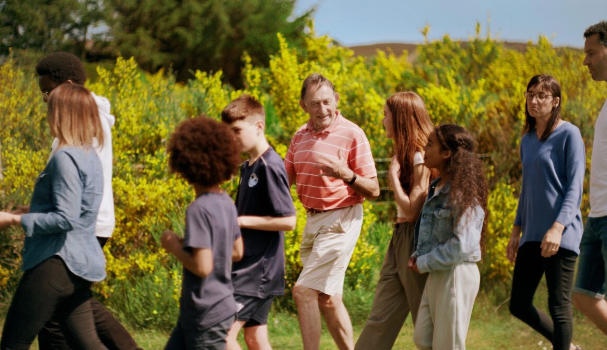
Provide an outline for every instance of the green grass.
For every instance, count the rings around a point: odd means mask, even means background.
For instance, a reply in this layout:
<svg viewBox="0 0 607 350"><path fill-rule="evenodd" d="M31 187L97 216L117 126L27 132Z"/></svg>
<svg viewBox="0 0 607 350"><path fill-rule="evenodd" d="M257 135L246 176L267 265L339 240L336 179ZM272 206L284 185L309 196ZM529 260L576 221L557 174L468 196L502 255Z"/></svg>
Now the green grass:
<svg viewBox="0 0 607 350"><path fill-rule="evenodd" d="M506 302L496 303L493 297L482 293L477 299L468 335L467 348L471 350L550 350L551 346L545 339L521 322L509 315ZM272 310L268 322L271 343L275 350L298 350L302 348L301 338L296 315L282 311ZM592 324L578 312L574 310L574 343L581 345L584 350L607 350L607 338ZM350 292L345 297L347 307L352 311L355 340L362 330L364 323L373 295L371 291ZM150 350L163 349L171 332L148 329L133 329L127 326L138 343L143 349ZM393 349L415 349L412 339L413 327L409 317L400 333ZM327 350L336 349L332 339L324 325L321 340L321 350ZM538 291L536 299L536 306L545 306L546 293L543 284ZM37 349L37 345L33 344L32 349ZM360 304L355 306L351 303Z"/></svg>
<svg viewBox="0 0 607 350"><path fill-rule="evenodd" d="M471 350L538 350L551 349L550 345L543 337L507 313L507 304L498 309L486 296L480 296L476 303L468 335L467 348ZM298 350L302 348L301 338L296 315L282 312L272 312L269 318L268 327L273 348L277 350ZM607 350L607 338L595 327L579 313L575 311L574 322L574 342L582 346L584 350ZM163 348L170 333L146 330L135 332L134 337L142 348L152 350ZM415 349L412 339L413 335L413 326L409 317L399 335L393 349ZM321 350L327 350L337 349L324 325L321 340ZM353 325L356 340L364 325L364 321Z"/></svg>
<svg viewBox="0 0 607 350"><path fill-rule="evenodd" d="M507 308L510 285L503 286L491 286L492 292L481 292L476 301L467 340L467 350L551 350L551 346L544 338L527 326L510 315ZM273 305L283 305L282 309L274 308L269 316L268 324L270 340L275 350L303 349L296 314L288 312L285 308L294 306L287 295ZM378 278L380 264L375 271L373 282L368 287L345 291L344 302L349 311L354 327L354 339L358 338L370 309L374 294L375 282ZM584 350L607 350L607 336L603 335L595 326L574 309L574 343L582 346ZM163 350L171 331L152 329L137 329L125 324L137 342L144 350ZM388 243L386 239L392 227L385 223L379 223L370 230L370 243L378 247L378 252L382 258ZM413 326L409 316L397 339L393 349L415 349L412 339L413 335ZM543 280L536 294L535 305L546 310L547 298L545 283ZM321 350L337 349L324 325L321 337ZM0 299L0 309L6 309L8 298L3 303ZM241 344L245 346L241 335ZM34 344L33 349L37 349L37 344ZM4 322L0 318L0 325Z"/></svg>

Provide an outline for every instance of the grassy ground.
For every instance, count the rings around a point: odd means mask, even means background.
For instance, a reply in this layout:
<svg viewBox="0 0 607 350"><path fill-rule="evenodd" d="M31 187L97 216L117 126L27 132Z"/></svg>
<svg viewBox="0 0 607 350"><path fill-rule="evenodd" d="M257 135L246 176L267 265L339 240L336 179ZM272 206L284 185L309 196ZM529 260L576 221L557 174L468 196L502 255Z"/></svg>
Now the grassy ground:
<svg viewBox="0 0 607 350"><path fill-rule="evenodd" d="M513 350L535 350L548 350L552 348L546 340L516 319L507 315L484 302L479 300L476 306L468 335L468 350L490 350L494 349ZM271 342L274 349L283 350L297 350L302 348L300 335L297 320L295 315L284 313L272 313L269 322L269 329ZM607 349L607 338L585 319L578 314L575 318L574 333L574 342L582 346L584 350L602 350ZM162 349L168 337L169 333L154 331L140 331L134 333L135 338L144 349ZM408 319L392 349L415 349L412 339L413 328L410 319ZM324 326L321 341L321 350L336 349L331 337ZM355 329L355 340L362 329L363 324L356 324Z"/></svg>
<svg viewBox="0 0 607 350"><path fill-rule="evenodd" d="M508 314L506 303L502 306L495 306L495 302L485 295L480 295L476 302L467 342L469 350L496 350L500 349L509 350L548 350L552 347L545 339L525 325ZM296 315L285 312L271 312L268 324L271 342L274 349L281 350L297 350L302 348L301 341ZM607 337L603 335L592 324L576 311L574 317L574 342L582 346L584 350L607 350ZM143 349L150 350L163 349L169 336L169 332L156 330L130 330L138 343ZM413 328L410 318L408 318L395 344L393 349L415 349L412 339ZM364 316L359 308L346 304L353 311L354 331L356 340L364 325ZM321 350L336 349L331 337L324 326L321 341ZM545 305L544 291L540 289L537 300L536 305ZM360 296L347 296L345 301L350 303L360 301ZM38 348L34 344L33 349Z"/></svg>
<svg viewBox="0 0 607 350"><path fill-rule="evenodd" d="M552 348L550 344L537 333L502 310L495 307L485 298L481 297L476 304L472 321L470 327L467 344L469 350L519 350L548 350ZM270 314L269 325L270 338L273 348L279 350L298 350L302 348L300 335L296 315L278 312ZM576 313L574 328L574 343L581 345L584 350L607 350L607 337L603 335L589 322L580 315ZM139 344L145 349L162 349L168 337L168 333L153 331L142 331L134 334ZM395 344L393 349L415 349L412 339L413 327L409 318L405 324ZM321 349L325 350L336 349L331 337L324 326L321 341ZM354 325L355 340L361 331L365 321Z"/></svg>
<svg viewBox="0 0 607 350"><path fill-rule="evenodd" d="M545 339L508 313L506 297L509 291L509 286L498 288L494 286L494 291L490 293L485 292L480 294L476 301L467 340L467 349L472 350L551 350L551 346ZM302 348L301 338L296 315L285 311L272 310L268 322L271 343L275 350L298 350ZM374 293L374 283L370 287L357 290L345 290L344 301L352 319L354 327L354 339L358 338L370 309ZM581 345L584 350L607 350L607 338L592 324L574 309L574 343ZM171 332L151 329L137 330L129 329L140 346L147 350L162 350ZM412 339L413 327L409 317L399 335L393 349L415 349ZM371 243L377 246L382 257L387 245L385 237L391 226L379 223L371 233ZM545 310L547 293L543 280L536 294L535 305ZM320 349L325 350L336 349L331 337L323 325ZM7 300L0 300L0 310L5 309ZM280 304L289 305L284 298ZM0 326L4 318L0 316ZM32 349L38 349L35 343Z"/></svg>

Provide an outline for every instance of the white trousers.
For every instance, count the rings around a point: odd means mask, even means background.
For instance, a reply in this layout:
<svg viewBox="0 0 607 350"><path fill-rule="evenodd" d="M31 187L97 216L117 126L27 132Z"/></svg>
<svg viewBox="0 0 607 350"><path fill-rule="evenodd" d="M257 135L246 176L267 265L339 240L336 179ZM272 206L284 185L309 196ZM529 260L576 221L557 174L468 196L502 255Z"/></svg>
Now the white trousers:
<svg viewBox="0 0 607 350"><path fill-rule="evenodd" d="M431 272L428 276L419 308L414 331L414 341L417 347L422 350L465 350L466 337L475 300L478 291L480 282L480 274L476 263L462 263L452 267L450 270Z"/></svg>

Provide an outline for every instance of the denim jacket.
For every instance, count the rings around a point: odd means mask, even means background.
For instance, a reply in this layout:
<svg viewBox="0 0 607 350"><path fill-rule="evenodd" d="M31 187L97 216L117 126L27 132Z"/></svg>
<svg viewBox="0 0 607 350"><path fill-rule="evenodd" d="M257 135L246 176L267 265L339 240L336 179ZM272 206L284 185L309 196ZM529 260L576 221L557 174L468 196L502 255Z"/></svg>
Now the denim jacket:
<svg viewBox="0 0 607 350"><path fill-rule="evenodd" d="M416 250L412 256L417 258L416 262L418 269L421 273L449 269L454 265L465 262L476 262L481 260L480 240L485 213L480 205L467 209L462 215L459 221L455 222L455 212L448 202L449 198L450 183L445 184L440 190L435 191L439 178L431 184L428 196L423 206L418 225L418 232Z"/></svg>
<svg viewBox="0 0 607 350"><path fill-rule="evenodd" d="M23 270L28 270L49 258L56 255L60 257L72 273L88 281L99 281L105 279L105 258L94 233L96 220L103 191L103 178L100 160L93 149L87 150L75 147L63 147L51 156L45 168L36 180L30 206L30 213L23 215L21 221L26 236L23 251Z"/></svg>

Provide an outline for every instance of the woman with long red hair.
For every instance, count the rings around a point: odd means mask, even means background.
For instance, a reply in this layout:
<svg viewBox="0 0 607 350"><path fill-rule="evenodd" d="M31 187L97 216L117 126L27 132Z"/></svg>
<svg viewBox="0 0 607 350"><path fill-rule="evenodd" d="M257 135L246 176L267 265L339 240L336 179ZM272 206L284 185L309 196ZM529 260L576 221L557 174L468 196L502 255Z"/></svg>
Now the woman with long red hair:
<svg viewBox="0 0 607 350"><path fill-rule="evenodd" d="M356 344L356 349L391 349L409 312L415 322L426 278L426 274L420 274L408 268L408 260L415 249L414 242L415 224L428 191L430 171L424 164L424 147L433 127L422 98L414 92L397 92L388 98L384 107L384 117L383 122L387 137L393 140L393 156L388 173L389 183L393 190L397 211L393 234L387 250L377 286L373 306L365 326Z"/></svg>

